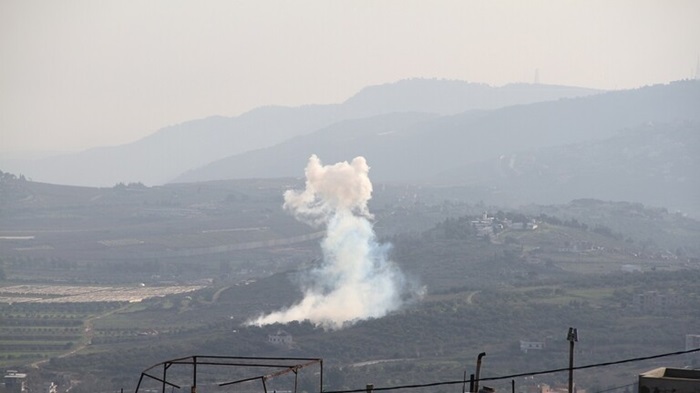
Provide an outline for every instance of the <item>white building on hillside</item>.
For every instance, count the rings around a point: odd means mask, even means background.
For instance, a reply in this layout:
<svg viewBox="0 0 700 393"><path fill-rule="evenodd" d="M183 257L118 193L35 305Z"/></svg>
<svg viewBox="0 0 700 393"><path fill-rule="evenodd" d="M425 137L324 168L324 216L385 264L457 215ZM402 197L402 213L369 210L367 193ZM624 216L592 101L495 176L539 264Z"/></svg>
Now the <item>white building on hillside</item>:
<svg viewBox="0 0 700 393"><path fill-rule="evenodd" d="M292 335L282 330L278 330L275 334L268 334L268 342L273 344L282 345L290 345L293 343L293 339Z"/></svg>

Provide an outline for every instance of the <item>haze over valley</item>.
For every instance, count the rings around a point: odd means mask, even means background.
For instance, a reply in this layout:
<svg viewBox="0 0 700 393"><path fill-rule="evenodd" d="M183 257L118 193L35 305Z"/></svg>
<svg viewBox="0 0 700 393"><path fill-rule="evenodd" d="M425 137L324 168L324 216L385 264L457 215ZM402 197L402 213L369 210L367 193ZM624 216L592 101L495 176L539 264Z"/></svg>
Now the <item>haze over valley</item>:
<svg viewBox="0 0 700 393"><path fill-rule="evenodd" d="M201 391L340 393L375 389L419 393L491 391L621 393L655 391L638 383L640 374L663 367L688 376L700 372L700 25L700 7L693 1L588 3L554 2L276 2L132 3L71 0L62 4L0 1L0 270L0 390L63 393Z"/></svg>
<svg viewBox="0 0 700 393"><path fill-rule="evenodd" d="M488 344L491 376L512 368L546 368L556 354L562 324L574 324L587 334L590 353L578 355L587 363L668 350L697 327L697 278L700 256L698 137L699 82L686 81L615 92L532 85L493 88L453 81L413 80L369 88L340 106L262 108L236 118L209 118L166 128L134 144L91 151L36 161L13 161L39 172L3 172L0 184L0 247L4 328L0 329L0 346L11 352L0 359L5 365L31 371L35 385L52 381L72 390L133 386L133 376L151 364L188 353L251 356L323 356L332 366L327 389L357 386L367 379L420 383L426 378L406 373L418 366L447 381L460 372L464 355ZM263 146L190 168L161 185L145 185L137 178L108 186L66 185L35 181L32 176L61 175L73 159L74 179L93 172L118 177L107 165L113 158L127 166L142 162L133 151L193 141L180 154L207 152L221 134L261 135L266 125L281 134L254 142ZM489 109L455 105L455 99L408 102L398 89L418 97L454 92L446 87L462 88L466 97L517 91L520 97ZM621 384L645 364L598 374L578 373L578 383L601 389L601 380ZM674 306L662 312L636 299L651 292L674 298ZM534 339L551 349L541 355L521 355L516 343ZM341 108L364 97L374 112L340 116ZM643 333L632 327L660 323L656 339L637 345ZM143 175L167 177L163 167L144 165ZM517 314L524 327L515 330L501 318ZM109 361L114 355L125 360L118 367ZM539 381L554 384L562 380L551 376ZM41 331L38 318L54 327ZM610 341L610 326L621 334ZM501 333L487 335L482 324ZM280 346L270 339L294 341ZM389 332L380 345L373 340Z"/></svg>

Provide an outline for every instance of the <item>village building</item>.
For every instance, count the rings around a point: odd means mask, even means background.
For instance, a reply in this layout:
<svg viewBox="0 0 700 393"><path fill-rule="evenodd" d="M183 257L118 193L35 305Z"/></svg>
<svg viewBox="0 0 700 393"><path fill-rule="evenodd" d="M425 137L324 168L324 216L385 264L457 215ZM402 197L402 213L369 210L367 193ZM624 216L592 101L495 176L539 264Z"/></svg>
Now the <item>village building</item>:
<svg viewBox="0 0 700 393"><path fill-rule="evenodd" d="M27 374L19 372L15 370L7 370L6 374L4 377L5 392L12 393L26 392L26 382Z"/></svg>
<svg viewBox="0 0 700 393"><path fill-rule="evenodd" d="M292 335L283 330L279 330L274 334L268 334L268 343L279 345L293 345L293 339Z"/></svg>
<svg viewBox="0 0 700 393"><path fill-rule="evenodd" d="M654 312L663 311L670 307L677 307L683 305L685 301L685 298L679 294L673 293L664 293L657 291L647 291L643 293L635 294L633 298L633 307L640 312Z"/></svg>
<svg viewBox="0 0 700 393"><path fill-rule="evenodd" d="M663 367L654 369L639 375L638 390L639 393L669 392L678 393L695 393L700 391L700 370L670 368Z"/></svg>
<svg viewBox="0 0 700 393"><path fill-rule="evenodd" d="M534 351L532 350L540 351L545 349L545 343L542 341L530 341L520 340L520 350L525 353L529 351Z"/></svg>

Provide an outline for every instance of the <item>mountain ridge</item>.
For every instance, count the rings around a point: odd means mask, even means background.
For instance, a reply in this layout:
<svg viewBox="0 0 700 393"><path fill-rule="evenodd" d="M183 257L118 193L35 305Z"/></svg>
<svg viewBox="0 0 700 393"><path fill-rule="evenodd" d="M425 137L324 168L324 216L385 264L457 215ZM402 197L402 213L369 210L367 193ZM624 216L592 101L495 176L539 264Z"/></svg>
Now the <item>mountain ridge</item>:
<svg viewBox="0 0 700 393"><path fill-rule="evenodd" d="M187 177L178 177L175 181L191 181L233 178L287 176L291 167L303 168L298 161L284 161L290 156L298 157L302 148L307 157L316 153L323 161L327 151L345 150L345 161L362 154L375 169L372 173L373 178L382 181L411 182L423 181L439 173L464 164L477 162L495 155L541 147L553 146L609 137L622 128L637 126L649 121L664 122L683 120L700 121L700 113L694 109L700 107L700 83L680 83L654 86L641 89L606 93L592 96L511 106L490 111L471 111L449 116L440 116L428 121L405 125L387 132L366 133L364 140L342 146L320 145L311 138L322 138L318 132L339 132L337 123L313 134L302 136L292 144L284 142L275 146L247 153L245 157L230 156L215 164L220 168L228 161L228 175L220 171L216 176L206 176L206 167L187 173ZM264 171L245 162L251 160L276 162L276 171ZM349 127L344 132L348 135L356 134L361 122L355 128ZM256 154L267 155L267 158L253 158Z"/></svg>
<svg viewBox="0 0 700 393"><path fill-rule="evenodd" d="M700 165L693 157L694 138L700 130L700 82L688 81L585 97L506 107L490 111L471 111L449 116L423 116L397 113L378 117L337 123L308 135L297 137L274 146L226 158L177 177L175 182L191 182L221 179L300 177L309 155L315 154L327 163L349 160L358 155L365 156L371 168L370 175L373 181L386 183L471 185L490 192L491 197L503 200L496 192L511 193L520 198L508 198L509 203L555 203L586 196L614 200L627 200L673 208L700 215L700 206L693 200L700 192L692 187L695 171ZM512 157L524 154L538 154L549 167L547 172L551 179L521 177L487 178L494 175L491 169L497 157ZM660 157L637 156L636 161L625 161L619 156L626 146L642 151L657 149ZM650 175L653 165L669 167L686 174ZM625 165L634 165L647 170L625 171ZM556 180L562 173L573 179L568 183ZM680 158L687 160L690 168L680 169ZM680 128L681 132L675 134L663 127ZM556 153L559 161L548 159L547 155ZM611 167L593 166L605 162ZM595 169L596 176L585 174ZM527 190L528 185L535 187L535 191ZM688 178L685 184L677 179ZM577 149L588 153L578 155ZM678 195L671 195L674 188Z"/></svg>
<svg viewBox="0 0 700 393"><path fill-rule="evenodd" d="M361 91L341 104L307 105L296 107L268 106L257 108L235 117L212 116L165 127L137 141L123 145L100 147L76 153L59 155L35 160L0 160L0 167L7 171L22 174L38 181L60 184L110 186L120 182L141 182L151 185L162 184L191 169L201 167L222 158L273 145L293 137L310 133L319 129L344 120L374 116L394 112L438 112L442 114L471 110L484 89L492 92L491 106L503 106L546 99L557 99L566 96L596 94L598 90L579 88L564 88L546 85L487 87L460 81L432 80L417 79L387 84ZM526 91L533 91L530 99ZM517 90L517 94L509 92Z"/></svg>

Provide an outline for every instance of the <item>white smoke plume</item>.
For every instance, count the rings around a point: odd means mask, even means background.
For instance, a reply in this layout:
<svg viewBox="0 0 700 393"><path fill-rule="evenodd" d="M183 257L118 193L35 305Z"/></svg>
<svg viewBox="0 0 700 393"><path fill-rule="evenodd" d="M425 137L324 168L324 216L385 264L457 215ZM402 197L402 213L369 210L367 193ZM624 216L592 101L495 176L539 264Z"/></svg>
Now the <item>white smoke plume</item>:
<svg viewBox="0 0 700 393"><path fill-rule="evenodd" d="M404 277L395 264L387 259L388 246L377 243L371 222L372 217L367 206L372 194L372 185L368 176L369 168L364 157L357 157L350 163L344 162L323 166L317 156L312 155L305 170L306 180L305 190L298 192L290 189L284 193L284 208L292 212L298 219L316 225L326 225L327 233L321 244L323 255L322 265L312 272L310 282L304 290L304 299L287 309L262 316L248 323L252 325L263 325L307 320L324 328L339 329L358 320L381 317L401 306L405 292Z"/></svg>

